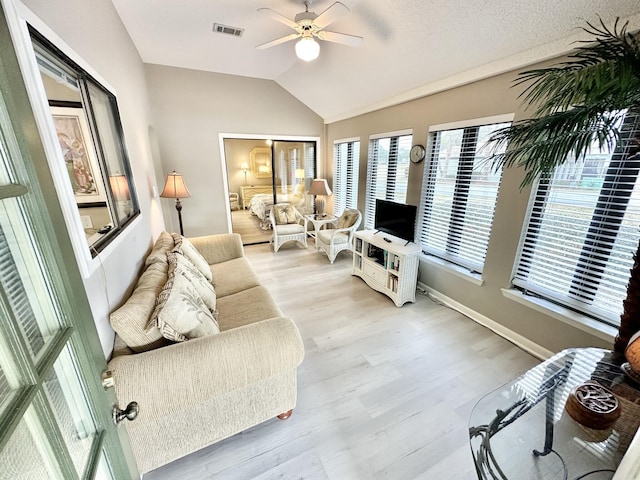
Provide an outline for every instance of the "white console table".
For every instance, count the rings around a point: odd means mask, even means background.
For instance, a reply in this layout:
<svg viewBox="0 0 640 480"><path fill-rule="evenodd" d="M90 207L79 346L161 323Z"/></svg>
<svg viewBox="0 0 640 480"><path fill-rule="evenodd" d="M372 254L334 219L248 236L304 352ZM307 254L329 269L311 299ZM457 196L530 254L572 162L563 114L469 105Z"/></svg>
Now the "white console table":
<svg viewBox="0 0 640 480"><path fill-rule="evenodd" d="M372 288L390 297L399 308L407 302L415 302L420 246L414 243L407 244L406 241L385 233L373 230L357 231L354 238L354 246L352 275L359 276Z"/></svg>

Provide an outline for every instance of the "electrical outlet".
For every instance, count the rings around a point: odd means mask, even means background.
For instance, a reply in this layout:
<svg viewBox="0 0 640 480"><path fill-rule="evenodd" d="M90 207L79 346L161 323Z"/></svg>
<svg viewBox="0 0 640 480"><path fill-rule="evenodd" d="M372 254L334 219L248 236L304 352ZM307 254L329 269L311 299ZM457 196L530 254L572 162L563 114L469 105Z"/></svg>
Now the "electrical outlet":
<svg viewBox="0 0 640 480"><path fill-rule="evenodd" d="M81 215L81 219L83 227L84 228L93 228L92 219L91 221L91 216L85 215Z"/></svg>

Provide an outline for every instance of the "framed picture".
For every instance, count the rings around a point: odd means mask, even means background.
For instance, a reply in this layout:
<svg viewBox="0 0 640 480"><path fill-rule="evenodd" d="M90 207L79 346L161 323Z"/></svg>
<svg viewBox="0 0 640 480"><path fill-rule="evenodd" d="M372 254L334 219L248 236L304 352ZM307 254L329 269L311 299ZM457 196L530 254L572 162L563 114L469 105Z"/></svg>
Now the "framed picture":
<svg viewBox="0 0 640 480"><path fill-rule="evenodd" d="M106 198L101 173L93 145L88 125L80 103L78 107L62 106L50 106L51 111L60 146L77 204L106 202Z"/></svg>

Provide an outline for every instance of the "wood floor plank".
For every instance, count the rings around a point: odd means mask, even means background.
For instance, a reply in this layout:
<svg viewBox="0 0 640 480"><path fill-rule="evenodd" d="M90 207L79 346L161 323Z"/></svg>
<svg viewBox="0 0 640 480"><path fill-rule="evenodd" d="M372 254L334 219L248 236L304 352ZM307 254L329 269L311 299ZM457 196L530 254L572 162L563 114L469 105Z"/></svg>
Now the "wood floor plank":
<svg viewBox="0 0 640 480"><path fill-rule="evenodd" d="M147 474L144 480L249 479L368 480L373 479L434 480L474 479L475 475L468 439L468 417L479 397L538 363L536 359L468 318L419 294L414 303L397 308L388 297L372 290L359 278L351 276L351 255L343 251L331 265L325 255L315 252L311 239L306 250L294 244L286 245L276 254L268 244L245 246L245 253L285 314L293 319L299 327L306 350L305 358L298 371L298 404L291 418L285 421L273 419Z"/></svg>

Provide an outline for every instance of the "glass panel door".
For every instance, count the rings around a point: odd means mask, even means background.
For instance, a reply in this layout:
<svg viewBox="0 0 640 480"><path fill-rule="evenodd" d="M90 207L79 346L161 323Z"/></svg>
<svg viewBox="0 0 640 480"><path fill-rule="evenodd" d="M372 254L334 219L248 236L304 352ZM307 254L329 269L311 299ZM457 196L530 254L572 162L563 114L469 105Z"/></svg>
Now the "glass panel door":
<svg viewBox="0 0 640 480"><path fill-rule="evenodd" d="M0 8L0 83L4 86L0 94L0 479L48 479L137 478L138 474L123 432L118 432L111 419L111 409L115 399L113 392L104 392L99 376L106 366L81 277L66 230L59 228L64 219L50 172L46 166L44 150L21 76L5 16L5 10ZM12 17L12 23L20 23L19 19Z"/></svg>
<svg viewBox="0 0 640 480"><path fill-rule="evenodd" d="M274 203L291 203L302 215L313 213L313 207L311 199L307 194L316 172L316 142L303 142L278 140L273 142L273 169Z"/></svg>

